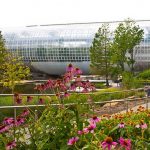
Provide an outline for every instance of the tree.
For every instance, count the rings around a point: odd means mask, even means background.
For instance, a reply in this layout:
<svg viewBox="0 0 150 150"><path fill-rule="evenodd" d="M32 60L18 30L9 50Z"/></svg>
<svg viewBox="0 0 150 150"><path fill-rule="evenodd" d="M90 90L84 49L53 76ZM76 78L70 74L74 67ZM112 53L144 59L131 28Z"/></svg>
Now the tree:
<svg viewBox="0 0 150 150"><path fill-rule="evenodd" d="M134 72L134 62L135 64L134 55L134 47L140 43L143 37L144 32L142 28L141 30L140 28L133 20L129 19L128 19L124 22L119 24L115 31L114 31L113 48L113 59L114 61L121 69L123 72L125 69L125 64L128 64L129 67L133 74Z"/></svg>
<svg viewBox="0 0 150 150"><path fill-rule="evenodd" d="M30 72L30 69L21 62L19 58L15 58L14 59L13 54L7 54L5 57L5 62L2 66L2 77L1 81L3 85L3 86L8 87L12 90L12 94L14 91L15 85L19 82L24 79L28 76L29 76Z"/></svg>
<svg viewBox="0 0 150 150"><path fill-rule="evenodd" d="M3 37L1 33L1 30L0 33L0 69L2 65L5 61L5 59L4 59L7 52L6 53L5 40L4 41Z"/></svg>
<svg viewBox="0 0 150 150"><path fill-rule="evenodd" d="M111 56L111 38L110 40L111 34L109 30L109 25L107 24L102 24L102 25L98 30L98 31L95 35L94 39L90 48L90 54L91 64L90 64L92 71L95 70L96 70L98 74L103 75L105 76L106 80L106 86L109 86L108 78L109 78L111 67L112 69Z"/></svg>

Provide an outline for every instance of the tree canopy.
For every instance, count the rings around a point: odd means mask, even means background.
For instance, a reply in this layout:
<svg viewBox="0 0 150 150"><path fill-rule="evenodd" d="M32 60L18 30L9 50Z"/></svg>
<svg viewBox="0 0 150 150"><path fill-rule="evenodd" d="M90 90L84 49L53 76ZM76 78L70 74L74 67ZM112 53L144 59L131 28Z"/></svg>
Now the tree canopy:
<svg viewBox="0 0 150 150"><path fill-rule="evenodd" d="M126 63L132 72L134 71L134 65L135 61L134 54L134 50L135 46L139 44L141 41L143 37L144 33L143 29L140 29L139 25L136 25L136 22L130 19L128 19L121 23L119 23L119 24L117 28L116 28L114 32L113 47L113 57L114 61L117 65L117 66L121 68L122 71L126 70L125 69L125 65Z"/></svg>
<svg viewBox="0 0 150 150"><path fill-rule="evenodd" d="M105 76L106 80L106 85L108 86L109 84L108 79L111 67L112 67L111 58L111 40L110 38L111 34L109 29L109 25L107 24L102 24L102 25L98 30L98 31L95 35L94 39L90 48L90 53L91 63L90 65L92 69L90 70L95 71L96 69L96 73L100 74L101 75Z"/></svg>

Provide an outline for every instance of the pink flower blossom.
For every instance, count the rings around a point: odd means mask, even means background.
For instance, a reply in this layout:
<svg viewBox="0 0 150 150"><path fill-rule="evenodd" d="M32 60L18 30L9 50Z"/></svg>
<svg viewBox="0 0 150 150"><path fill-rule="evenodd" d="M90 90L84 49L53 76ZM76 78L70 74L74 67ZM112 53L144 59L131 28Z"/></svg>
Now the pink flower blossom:
<svg viewBox="0 0 150 150"><path fill-rule="evenodd" d="M71 88L69 89L74 91L76 88L75 84L73 82L70 87Z"/></svg>
<svg viewBox="0 0 150 150"><path fill-rule="evenodd" d="M147 124L142 121L141 122L141 123L136 125L135 127L137 128L146 129L147 129Z"/></svg>
<svg viewBox="0 0 150 150"><path fill-rule="evenodd" d="M147 129L147 124L145 123L143 124L141 124L141 129Z"/></svg>
<svg viewBox="0 0 150 150"><path fill-rule="evenodd" d="M27 102L28 102L32 101L33 97L29 96L27 96Z"/></svg>
<svg viewBox="0 0 150 150"><path fill-rule="evenodd" d="M124 128L125 126L125 125L122 121L119 125L118 123L118 127L120 128Z"/></svg>
<svg viewBox="0 0 150 150"><path fill-rule="evenodd" d="M22 99L21 98L17 98L16 101L17 104L21 104L22 103Z"/></svg>
<svg viewBox="0 0 150 150"><path fill-rule="evenodd" d="M117 142L113 142L113 139L111 137L107 137L103 143L102 141L102 146L103 150L106 150L104 149L108 148L108 150L111 150L111 147L114 146L115 147L118 143Z"/></svg>
<svg viewBox="0 0 150 150"><path fill-rule="evenodd" d="M16 122L15 123L16 126L18 126L24 123L25 122L24 118L17 118Z"/></svg>
<svg viewBox="0 0 150 150"><path fill-rule="evenodd" d="M68 145L73 145L80 139L77 137L73 137L70 139L69 140L67 144Z"/></svg>
<svg viewBox="0 0 150 150"><path fill-rule="evenodd" d="M43 104L44 103L44 99L42 98L39 99L39 104Z"/></svg>
<svg viewBox="0 0 150 150"><path fill-rule="evenodd" d="M81 130L79 130L78 133L80 135L84 134L85 133Z"/></svg>
<svg viewBox="0 0 150 150"><path fill-rule="evenodd" d="M9 125L13 123L14 123L14 118L5 118L3 121L3 122L5 125Z"/></svg>
<svg viewBox="0 0 150 150"><path fill-rule="evenodd" d="M125 148L125 150L131 150L131 140L129 139L125 139L121 137L120 137L119 141L122 148Z"/></svg>
<svg viewBox="0 0 150 150"><path fill-rule="evenodd" d="M74 70L74 74L77 75L81 75L82 73L82 72L79 68L75 68Z"/></svg>
<svg viewBox="0 0 150 150"><path fill-rule="evenodd" d="M90 118L90 122L92 122L96 123L101 121L102 120L98 117L96 116L92 116L94 117Z"/></svg>
<svg viewBox="0 0 150 150"><path fill-rule="evenodd" d="M48 88L52 89L54 85L54 84L53 80L48 80L46 84L47 88Z"/></svg>
<svg viewBox="0 0 150 150"><path fill-rule="evenodd" d="M69 97L71 95L67 92L65 92L64 95L64 97Z"/></svg>
<svg viewBox="0 0 150 150"><path fill-rule="evenodd" d="M10 141L12 142L7 143L6 148L6 150L9 150L15 148L17 146L15 141Z"/></svg>
<svg viewBox="0 0 150 150"><path fill-rule="evenodd" d="M28 109L24 109L21 115L19 116L24 117L25 117L29 115L30 111Z"/></svg>
<svg viewBox="0 0 150 150"><path fill-rule="evenodd" d="M74 68L72 64L69 64L66 70L68 72L73 72Z"/></svg>
<svg viewBox="0 0 150 150"><path fill-rule="evenodd" d="M90 133L88 132L93 133L94 133L94 129L96 128L96 124L94 122L90 122L90 125L86 128L83 129L84 134L85 133Z"/></svg>
<svg viewBox="0 0 150 150"><path fill-rule="evenodd" d="M1 126L0 127L0 133L7 132L9 130L9 126L3 125Z"/></svg>

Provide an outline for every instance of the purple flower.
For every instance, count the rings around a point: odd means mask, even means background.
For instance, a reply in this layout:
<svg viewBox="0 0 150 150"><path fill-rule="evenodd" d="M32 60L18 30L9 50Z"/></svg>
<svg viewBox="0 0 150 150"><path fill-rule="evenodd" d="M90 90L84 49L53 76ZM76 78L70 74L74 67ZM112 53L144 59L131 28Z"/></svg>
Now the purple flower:
<svg viewBox="0 0 150 150"><path fill-rule="evenodd" d="M43 104L44 103L44 99L42 98L39 99L39 104Z"/></svg>
<svg viewBox="0 0 150 150"><path fill-rule="evenodd" d="M80 139L77 137L73 137L70 139L69 140L67 144L68 145L73 145Z"/></svg>
<svg viewBox="0 0 150 150"><path fill-rule="evenodd" d="M16 142L14 140L12 141L8 143L7 142L6 149L7 150L8 150L12 149L16 147Z"/></svg>
<svg viewBox="0 0 150 150"><path fill-rule="evenodd" d="M10 125L14 123L14 118L5 118L3 121L4 124L6 125Z"/></svg>
<svg viewBox="0 0 150 150"><path fill-rule="evenodd" d="M17 104L21 104L22 103L22 99L21 98L17 98L16 101Z"/></svg>
<svg viewBox="0 0 150 150"><path fill-rule="evenodd" d="M27 117L25 116L29 115L30 111L28 109L24 109L21 115L19 116L23 117Z"/></svg>
<svg viewBox="0 0 150 150"><path fill-rule="evenodd" d="M84 132L80 130L78 132L79 136L80 135L84 134Z"/></svg>
<svg viewBox="0 0 150 150"><path fill-rule="evenodd" d="M141 120L140 123L141 124L138 124L135 126L136 128L147 129L147 124L143 122L145 121Z"/></svg>
<svg viewBox="0 0 150 150"><path fill-rule="evenodd" d="M131 140L129 139L125 139L121 137L120 137L119 141L122 148L125 148L125 150L131 150Z"/></svg>
<svg viewBox="0 0 150 150"><path fill-rule="evenodd" d="M118 127L120 128L124 128L125 126L125 125L122 121L119 125L118 123Z"/></svg>
<svg viewBox="0 0 150 150"><path fill-rule="evenodd" d="M96 123L101 121L102 120L98 117L96 116L92 116L94 117L90 118L90 122L92 122Z"/></svg>
<svg viewBox="0 0 150 150"><path fill-rule="evenodd" d="M69 97L71 95L67 92L65 92L64 95L64 97Z"/></svg>
<svg viewBox="0 0 150 150"><path fill-rule="evenodd" d="M0 133L7 132L9 130L9 126L3 125L1 126L0 127Z"/></svg>
<svg viewBox="0 0 150 150"><path fill-rule="evenodd" d="M147 124L145 123L143 124L141 124L141 129L147 129Z"/></svg>
<svg viewBox="0 0 150 150"><path fill-rule="evenodd" d="M24 118L17 118L16 122L15 123L16 126L18 126L24 123L25 122Z"/></svg>
<svg viewBox="0 0 150 150"><path fill-rule="evenodd" d="M82 72L79 68L75 68L74 73L76 75L81 75L82 73Z"/></svg>
<svg viewBox="0 0 150 150"><path fill-rule="evenodd" d="M90 122L90 125L86 128L83 129L84 134L85 133L90 133L88 132L93 133L94 133L94 129L96 128L96 124L94 122Z"/></svg>
<svg viewBox="0 0 150 150"><path fill-rule="evenodd" d="M113 142L113 139L111 137L107 137L103 143L102 141L102 146L103 150L107 148L109 149L107 150L111 150L112 145L113 146L115 146L119 143L115 142Z"/></svg>
<svg viewBox="0 0 150 150"><path fill-rule="evenodd" d="M32 101L33 97L29 96L27 96L27 102L28 102Z"/></svg>
<svg viewBox="0 0 150 150"><path fill-rule="evenodd" d="M68 72L73 72L74 68L72 64L69 64L66 70Z"/></svg>

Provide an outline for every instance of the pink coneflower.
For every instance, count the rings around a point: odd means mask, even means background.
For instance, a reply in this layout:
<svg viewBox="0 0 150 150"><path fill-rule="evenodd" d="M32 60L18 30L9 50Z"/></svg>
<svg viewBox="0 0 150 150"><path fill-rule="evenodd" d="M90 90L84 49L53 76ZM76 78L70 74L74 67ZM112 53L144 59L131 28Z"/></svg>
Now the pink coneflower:
<svg viewBox="0 0 150 150"><path fill-rule="evenodd" d="M67 92L64 92L64 97L69 97L71 95Z"/></svg>
<svg viewBox="0 0 150 150"><path fill-rule="evenodd" d="M66 85L65 85L62 83L61 83L59 88L63 91L66 91L67 89Z"/></svg>
<svg viewBox="0 0 150 150"><path fill-rule="evenodd" d="M3 125L1 126L0 127L0 133L7 132L9 130L9 126Z"/></svg>
<svg viewBox="0 0 150 150"><path fill-rule="evenodd" d="M92 116L94 117L90 118L90 122L92 122L96 123L101 121L102 120L98 117L96 116Z"/></svg>
<svg viewBox="0 0 150 150"><path fill-rule="evenodd" d="M77 75L81 75L82 74L82 70L78 69L80 68L75 68L74 70L74 74Z"/></svg>
<svg viewBox="0 0 150 150"><path fill-rule="evenodd" d="M84 134L85 133L90 133L88 132L93 133L94 133L94 129L96 128L96 124L93 122L92 121L88 127L83 129Z"/></svg>
<svg viewBox="0 0 150 150"><path fill-rule="evenodd" d="M81 130L79 130L78 133L80 135L84 134L85 133Z"/></svg>
<svg viewBox="0 0 150 150"><path fill-rule="evenodd" d="M125 125L122 121L119 125L118 123L118 127L120 128L124 128L125 126Z"/></svg>
<svg viewBox="0 0 150 150"><path fill-rule="evenodd" d="M138 124L135 126L136 128L147 129L147 124L143 122L145 121L141 120L140 123L141 124Z"/></svg>
<svg viewBox="0 0 150 150"><path fill-rule="evenodd" d="M68 145L73 145L80 139L77 137L73 137L70 139L69 140L67 144Z"/></svg>
<svg viewBox="0 0 150 150"><path fill-rule="evenodd" d="M5 125L9 125L13 123L14 123L14 118L5 118L3 121L3 122Z"/></svg>
<svg viewBox="0 0 150 150"><path fill-rule="evenodd" d="M27 102L28 102L32 101L33 97L31 96L27 96Z"/></svg>
<svg viewBox="0 0 150 150"><path fill-rule="evenodd" d="M74 91L76 88L76 86L73 82L70 87L71 88L69 89Z"/></svg>
<svg viewBox="0 0 150 150"><path fill-rule="evenodd" d="M17 118L16 122L15 123L16 126L18 126L24 123L25 122L24 118Z"/></svg>
<svg viewBox="0 0 150 150"><path fill-rule="evenodd" d="M66 70L68 72L73 72L74 68L72 64L69 64Z"/></svg>
<svg viewBox="0 0 150 150"><path fill-rule="evenodd" d="M145 123L143 124L141 124L141 129L147 129L147 124Z"/></svg>
<svg viewBox="0 0 150 150"><path fill-rule="evenodd" d="M44 103L44 99L42 98L39 99L39 104L43 104Z"/></svg>
<svg viewBox="0 0 150 150"><path fill-rule="evenodd" d="M50 89L53 88L54 84L54 81L49 79L46 84L48 89L49 87Z"/></svg>
<svg viewBox="0 0 150 150"><path fill-rule="evenodd" d="M103 150L107 148L109 149L107 150L111 150L112 145L113 146L115 146L119 143L115 142L113 142L113 139L111 137L107 137L103 143L102 141L102 146Z"/></svg>
<svg viewBox="0 0 150 150"><path fill-rule="evenodd" d="M17 98L16 101L17 104L21 104L22 103L22 99L21 98Z"/></svg>
<svg viewBox="0 0 150 150"><path fill-rule="evenodd" d="M125 150L131 150L131 140L129 139L125 139L121 137L120 137L119 141L122 148L125 148Z"/></svg>
<svg viewBox="0 0 150 150"><path fill-rule="evenodd" d="M25 116L29 115L30 111L28 109L24 109L21 115L19 116L23 117L27 117Z"/></svg>
<svg viewBox="0 0 150 150"><path fill-rule="evenodd" d="M6 146L6 150L9 150L15 148L17 146L15 141L13 141L9 142Z"/></svg>

